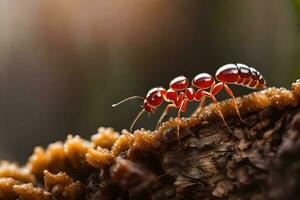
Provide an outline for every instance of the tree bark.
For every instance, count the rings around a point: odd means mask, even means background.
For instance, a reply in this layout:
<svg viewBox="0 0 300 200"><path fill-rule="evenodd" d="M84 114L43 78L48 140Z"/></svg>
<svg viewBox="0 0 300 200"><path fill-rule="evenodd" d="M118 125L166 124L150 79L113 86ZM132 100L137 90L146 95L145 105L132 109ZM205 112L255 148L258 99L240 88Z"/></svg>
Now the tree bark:
<svg viewBox="0 0 300 200"><path fill-rule="evenodd" d="M242 121L237 115L236 105L232 99L223 101L216 105L212 104L202 109L197 109L190 118L171 119L164 123L159 129L154 131L136 130L133 134L123 130L121 135L110 128L99 128L98 133L92 136L90 142L77 136L69 136L65 142L57 142L49 145L47 149L37 147L25 166L20 167L13 163L5 162L0 163L0 199L10 200L19 199L31 200L38 199L43 200L74 199L99 200L129 199L134 200L202 199L257 200L265 199L276 200L300 199L300 81L296 81L290 91L283 88L269 88L263 91L252 93L246 96L237 98L238 108L243 117ZM220 111L224 116L229 130L220 118ZM179 133L176 125L180 125Z"/></svg>
<svg viewBox="0 0 300 200"><path fill-rule="evenodd" d="M207 113L213 109L214 105L209 106L204 112L203 121L194 125L188 124L180 129L180 142L176 139L177 129L173 126L160 131L161 137L157 139L153 149L147 149L145 144L139 147L131 147L127 153L117 159L111 170L112 179L121 189L122 198L135 199L225 199L249 199L253 200L268 199L300 199L300 108L298 104L299 96L299 88L294 88L293 97L289 96L291 92L284 89L272 89L268 92L249 95L239 100L245 124L234 114L230 115L234 107L230 100L221 103L221 109L226 115L225 119L231 130L227 129L223 122L217 116L217 112ZM193 115L195 119L201 115L197 110ZM268 103L264 102L264 97L268 98Z"/></svg>

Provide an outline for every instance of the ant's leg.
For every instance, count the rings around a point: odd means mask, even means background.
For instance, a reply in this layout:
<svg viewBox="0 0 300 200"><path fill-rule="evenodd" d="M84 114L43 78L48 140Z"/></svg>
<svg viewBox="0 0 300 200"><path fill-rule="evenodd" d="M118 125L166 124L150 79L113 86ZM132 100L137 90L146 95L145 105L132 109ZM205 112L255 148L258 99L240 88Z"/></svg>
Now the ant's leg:
<svg viewBox="0 0 300 200"><path fill-rule="evenodd" d="M206 96L203 96L202 100L201 100L199 105L200 109L199 113L201 113L205 105L206 100Z"/></svg>
<svg viewBox="0 0 300 200"><path fill-rule="evenodd" d="M212 95L213 93L212 94L213 91L213 90L216 86L216 82L214 81L210 88L210 92ZM218 82L217 84L219 84Z"/></svg>
<svg viewBox="0 0 300 200"><path fill-rule="evenodd" d="M200 102L199 105L200 110L199 111L197 115L200 115L205 105L206 98L207 97L202 94L203 90L201 89L200 89L196 92L195 96L195 100L199 102Z"/></svg>
<svg viewBox="0 0 300 200"><path fill-rule="evenodd" d="M240 114L237 102L233 93L229 87L225 84L221 82L214 85L214 86L211 90L211 94L214 95L215 95L220 92L223 87L224 87L226 92L227 92L227 94L231 96L234 102L237 114L240 120L244 123L250 125L249 123L243 120Z"/></svg>
<svg viewBox="0 0 300 200"><path fill-rule="evenodd" d="M203 91L203 95L204 95L212 99L215 104L217 105L218 109L219 115L221 118L223 122L229 131L230 132L232 132L232 130L231 130L226 122L221 110L220 106L218 102L214 96L210 93L206 91Z"/></svg>
<svg viewBox="0 0 300 200"><path fill-rule="evenodd" d="M146 110L144 109L142 109L136 117L132 123L130 127L130 131L132 134L133 127L137 121Z"/></svg>
<svg viewBox="0 0 300 200"><path fill-rule="evenodd" d="M180 107L180 111L183 112L185 112L187 107L188 99L185 99L182 103Z"/></svg>
<svg viewBox="0 0 300 200"><path fill-rule="evenodd" d="M168 113L170 108L172 107L176 108L176 105L172 104L168 104L165 109L160 118L159 119L158 123L157 121L156 129L158 129L160 124L161 124L163 120Z"/></svg>
<svg viewBox="0 0 300 200"><path fill-rule="evenodd" d="M224 85L224 83L223 82L219 82L219 83L213 85L210 90L210 93L214 96L219 93L222 89Z"/></svg>
<svg viewBox="0 0 300 200"><path fill-rule="evenodd" d="M180 122L181 124L180 118L181 120L180 115L180 113L185 111L187 106L188 101L186 98L185 101L184 99L180 105L177 115L177 137L179 145L180 143L180 134L179 136L180 130Z"/></svg>
<svg viewBox="0 0 300 200"><path fill-rule="evenodd" d="M234 102L236 108L237 114L240 120L244 123L248 125L252 125L250 124L244 120L242 118L240 114L237 102L235 97L232 91L228 86L229 85L224 84L224 87L226 91L232 98Z"/></svg>

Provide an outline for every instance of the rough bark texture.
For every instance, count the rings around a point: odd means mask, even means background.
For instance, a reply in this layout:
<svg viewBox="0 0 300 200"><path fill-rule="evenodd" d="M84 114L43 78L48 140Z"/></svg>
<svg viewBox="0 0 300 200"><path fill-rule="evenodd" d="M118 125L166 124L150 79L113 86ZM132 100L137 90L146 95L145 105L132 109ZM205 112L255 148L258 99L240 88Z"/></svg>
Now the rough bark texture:
<svg viewBox="0 0 300 200"><path fill-rule="evenodd" d="M195 126L188 126L180 130L181 141L179 145L176 135L176 128L166 129L162 134L161 140L157 141L159 144L155 151L148 151L143 148L138 148L118 159L112 169L121 174L114 180L121 187L120 196L126 199L212 199L258 199L300 199L300 106L281 106L285 103L279 103L275 100L277 106L268 106L258 111L245 114L242 118L250 124L242 123L237 116L225 117L232 131L228 131L222 120L204 123L200 123ZM102 188L101 182L99 190L107 189L106 185ZM127 169L119 170L114 168L120 168L120 165ZM277 98L275 92L271 98ZM107 200L112 196L108 195Z"/></svg>
<svg viewBox="0 0 300 200"><path fill-rule="evenodd" d="M300 199L300 108L299 104L300 90L300 82L294 84L292 90L271 88L261 92L251 94L242 98L238 98L239 106L243 118L247 123L242 122L236 115L231 99L221 103L220 107L231 130L228 130L217 114L215 105L207 106L203 112L195 111L192 118L181 119L180 138L180 143L177 138L177 119L171 119L155 132L137 131L133 134L125 132L120 136L111 129L99 129L101 133L92 137L91 141L85 141L78 137L69 137L65 144L56 143L49 146L47 150L37 149L23 170L7 169L0 171L0 200L2 195L10 198L33 199L60 199L84 199L88 200L139 199L165 200L170 199L228 199L232 200L247 199L253 200L268 199L276 200L287 199ZM33 182L27 176L41 184L45 180L45 184L42 188L24 187L23 182ZM54 175L50 173L65 172ZM27 197L30 192L31 198Z"/></svg>
<svg viewBox="0 0 300 200"><path fill-rule="evenodd" d="M156 152L136 152L134 162L120 158L116 165L126 165L129 169L119 172L121 177L116 178L116 183L121 180L121 188L120 195L130 199L230 199L300 199L300 111L299 107L285 109L281 111L275 108L267 108L257 113L250 114L243 117L254 126L245 125L234 117L226 119L233 131L231 135L221 121L203 126L198 126L181 130L182 140L179 148L174 128L165 133L165 141L170 141ZM103 182L98 190L108 189L106 184L102 189ZM152 171L146 173L142 170Z"/></svg>

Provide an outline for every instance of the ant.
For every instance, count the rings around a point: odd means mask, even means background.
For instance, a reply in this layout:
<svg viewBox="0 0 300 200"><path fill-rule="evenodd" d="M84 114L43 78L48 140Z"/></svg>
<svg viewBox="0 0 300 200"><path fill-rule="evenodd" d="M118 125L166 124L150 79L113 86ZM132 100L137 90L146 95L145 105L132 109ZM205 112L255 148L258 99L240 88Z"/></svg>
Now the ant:
<svg viewBox="0 0 300 200"><path fill-rule="evenodd" d="M253 89L261 89L266 87L266 82L262 75L255 69L244 64L237 63L239 64L227 64L219 68L214 76L218 82L217 84L213 76L207 73L201 73L194 77L191 84L196 88L188 87L188 79L184 76L179 76L175 78L170 82L168 91L161 87L156 87L148 91L146 97L134 96L125 99L111 106L115 107L120 104L129 100L138 98L144 100L143 108L134 120L130 128L130 132L132 132L133 126L141 115L145 112L152 113L165 101L168 103L157 124L157 129L164 118L168 113L170 108L178 108L177 119L178 119L177 130L177 137L179 142L180 140L179 134L180 122L180 114L185 111L188 103L192 101L200 102L200 107L203 108L205 104L206 98L210 98L218 107L218 113L228 130L230 129L224 118L217 100L214 96L217 94L224 88L227 94L231 96L234 102L237 114L241 121L247 124L242 118L240 114L237 102L233 93L227 84L235 84L247 87Z"/></svg>

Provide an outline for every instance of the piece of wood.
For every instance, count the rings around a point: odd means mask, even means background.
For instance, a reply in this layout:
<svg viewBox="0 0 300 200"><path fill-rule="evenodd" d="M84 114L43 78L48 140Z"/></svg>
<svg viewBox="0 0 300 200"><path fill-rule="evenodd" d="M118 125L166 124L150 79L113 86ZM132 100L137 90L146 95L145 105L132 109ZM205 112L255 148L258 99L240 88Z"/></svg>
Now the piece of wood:
<svg viewBox="0 0 300 200"><path fill-rule="evenodd" d="M202 199L257 200L268 199L277 200L300 199L300 80L292 85L292 90L281 88L270 88L241 97L237 98L238 106L243 119L246 123L242 122L237 115L236 108L231 98L221 102L219 106L212 104L205 107L203 111L196 110L190 118L180 119L180 144L177 137L177 131L178 119L171 119L164 123L159 129L154 131L137 130L133 133L124 130L121 135L110 128L99 128L98 133L91 137L91 141L84 140L78 136L69 136L65 142L58 142L51 144L45 149L37 147L25 166L19 166L13 163L4 162L0 163L0 200L22 198L30 193L30 199L73 199L100 200L128 199L135 200ZM229 131L218 115L218 108L220 108L231 131ZM52 187L47 187L47 177L42 175L53 173Z"/></svg>

